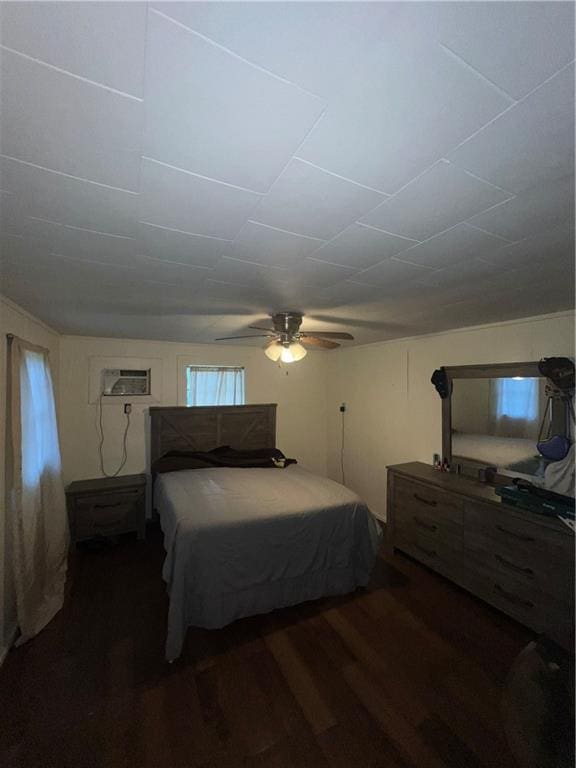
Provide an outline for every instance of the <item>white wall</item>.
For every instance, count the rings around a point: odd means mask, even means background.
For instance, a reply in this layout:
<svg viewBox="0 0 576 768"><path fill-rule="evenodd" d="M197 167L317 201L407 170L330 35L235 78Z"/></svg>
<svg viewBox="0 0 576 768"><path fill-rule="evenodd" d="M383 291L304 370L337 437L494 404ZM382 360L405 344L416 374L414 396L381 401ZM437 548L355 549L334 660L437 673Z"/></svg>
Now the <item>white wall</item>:
<svg viewBox="0 0 576 768"><path fill-rule="evenodd" d="M0 296L0 472L0 663L15 630L15 604L10 557L11 549L6 532L6 480L5 476L6 430L7 361L7 345L6 334L14 334L34 344L42 346L49 349L55 392L58 393L59 349L59 335L40 321L12 302Z"/></svg>
<svg viewBox="0 0 576 768"><path fill-rule="evenodd" d="M556 315L460 330L422 337L350 348L331 353L328 359L328 475L340 480L340 402L346 402L345 427L345 464L346 484L360 494L379 517L386 518L386 465L417 460L431 463L434 452L441 453L441 403L429 377L439 366L490 363L530 361L553 355L574 356L574 314L561 313Z"/></svg>
<svg viewBox="0 0 576 768"><path fill-rule="evenodd" d="M100 476L97 423L98 405L89 401L90 357L156 358L160 361L162 384L158 405L179 405L179 371L183 382L182 357L191 364L243 365L246 370L246 403L277 403L277 445L286 455L295 457L304 468L326 475L326 386L327 354L320 352L310 352L305 359L292 366L279 367L268 359L259 347L239 347L208 345L184 345L179 343L64 336L61 340L61 426L63 461L66 482ZM138 405L138 398L127 398L133 406L128 443L128 462L122 472L126 474L145 471L147 465L146 416L149 405ZM106 469L108 473L117 466L121 456L121 442L125 421L121 404L103 406Z"/></svg>

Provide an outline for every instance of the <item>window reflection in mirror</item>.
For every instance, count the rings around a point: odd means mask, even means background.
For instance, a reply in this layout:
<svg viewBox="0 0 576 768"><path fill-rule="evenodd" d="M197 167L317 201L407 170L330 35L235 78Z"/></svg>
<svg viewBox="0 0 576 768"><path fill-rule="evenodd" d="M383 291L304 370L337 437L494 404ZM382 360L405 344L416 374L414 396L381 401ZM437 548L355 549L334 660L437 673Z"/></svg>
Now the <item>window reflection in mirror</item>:
<svg viewBox="0 0 576 768"><path fill-rule="evenodd" d="M542 476L546 464L535 447L546 407L545 380L541 378L510 377L501 378L457 379L453 381L452 406L452 453L455 460L461 458L521 474Z"/></svg>

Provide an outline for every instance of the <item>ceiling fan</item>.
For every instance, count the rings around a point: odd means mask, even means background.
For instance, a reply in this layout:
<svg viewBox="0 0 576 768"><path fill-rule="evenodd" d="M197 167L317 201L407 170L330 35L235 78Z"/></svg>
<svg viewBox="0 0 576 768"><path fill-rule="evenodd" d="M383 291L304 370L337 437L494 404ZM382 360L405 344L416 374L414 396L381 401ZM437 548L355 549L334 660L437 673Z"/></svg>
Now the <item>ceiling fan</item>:
<svg viewBox="0 0 576 768"><path fill-rule="evenodd" d="M324 349L334 349L341 345L332 339L347 340L355 339L351 334L342 332L322 331L315 331L311 333L300 330L303 317L302 313L294 312L280 312L271 316L274 328L268 328L257 326L249 326L254 330L264 331L264 333L255 335L224 337L216 339L216 341L251 338L268 338L269 340L265 347L265 354L273 361L280 361L288 363L300 360L307 354L306 346Z"/></svg>

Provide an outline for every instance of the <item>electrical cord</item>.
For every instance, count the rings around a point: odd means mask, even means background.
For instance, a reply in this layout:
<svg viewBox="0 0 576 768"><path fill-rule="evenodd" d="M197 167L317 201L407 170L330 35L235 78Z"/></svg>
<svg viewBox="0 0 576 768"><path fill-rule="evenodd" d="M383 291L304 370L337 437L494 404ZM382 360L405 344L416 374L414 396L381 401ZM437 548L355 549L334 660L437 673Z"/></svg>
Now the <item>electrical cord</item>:
<svg viewBox="0 0 576 768"><path fill-rule="evenodd" d="M130 413L126 412L126 425L123 436L122 445L122 456L120 465L113 474L107 473L104 467L103 447L104 445L103 410L103 406L102 402L103 392L101 392L99 398L99 429L100 433L99 452L100 466L101 472L104 477L116 477L124 467L127 461L127 437L130 424Z"/></svg>
<svg viewBox="0 0 576 768"><path fill-rule="evenodd" d="M344 453L345 431L345 411L341 411L341 453L340 458L341 470L342 484L345 485Z"/></svg>

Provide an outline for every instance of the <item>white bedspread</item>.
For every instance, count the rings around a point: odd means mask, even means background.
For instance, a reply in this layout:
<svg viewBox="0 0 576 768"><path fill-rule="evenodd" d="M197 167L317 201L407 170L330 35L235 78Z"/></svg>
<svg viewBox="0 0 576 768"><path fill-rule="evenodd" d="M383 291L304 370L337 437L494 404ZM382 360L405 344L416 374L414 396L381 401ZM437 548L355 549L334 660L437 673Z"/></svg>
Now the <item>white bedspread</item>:
<svg viewBox="0 0 576 768"><path fill-rule="evenodd" d="M346 593L368 582L378 548L380 532L377 523L367 507L355 493L334 481L312 474L294 465L285 469L211 468L166 473L158 477L155 489L155 506L160 515L167 554L163 571L170 598L166 653L168 659L179 657L187 626L193 625L208 628L222 627L238 618L264 612L327 595Z"/></svg>

